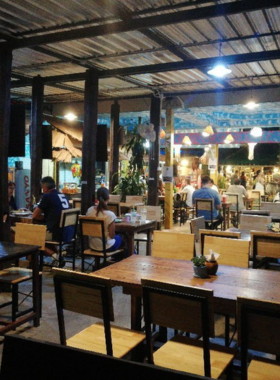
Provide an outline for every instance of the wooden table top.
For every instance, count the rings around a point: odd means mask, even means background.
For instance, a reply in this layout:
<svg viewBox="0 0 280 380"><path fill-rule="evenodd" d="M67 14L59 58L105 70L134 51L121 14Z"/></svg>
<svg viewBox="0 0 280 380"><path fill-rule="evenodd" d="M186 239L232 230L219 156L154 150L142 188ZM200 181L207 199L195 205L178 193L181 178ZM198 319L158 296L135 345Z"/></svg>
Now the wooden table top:
<svg viewBox="0 0 280 380"><path fill-rule="evenodd" d="M193 277L193 265L191 261L158 258L158 257L134 255L130 257L112 265L95 272L94 275L98 275L110 278L114 285L121 286L134 290L141 290L141 278L146 278L166 282L170 282L184 286L190 286L213 290L215 298L232 301L236 301L238 296L268 300L280 302L280 294L279 290L280 284L280 272L276 271L240 268L236 267L219 265L217 275L202 279Z"/></svg>
<svg viewBox="0 0 280 380"><path fill-rule="evenodd" d="M115 231L118 232L123 232L134 233L140 231L144 231L148 229L155 229L156 227L156 221L154 220L146 220L145 222L137 223L127 222L123 222L115 223Z"/></svg>
<svg viewBox="0 0 280 380"><path fill-rule="evenodd" d="M9 242L0 242L0 262L13 260L21 257L25 256L34 252L38 252L39 246L36 245L20 244Z"/></svg>

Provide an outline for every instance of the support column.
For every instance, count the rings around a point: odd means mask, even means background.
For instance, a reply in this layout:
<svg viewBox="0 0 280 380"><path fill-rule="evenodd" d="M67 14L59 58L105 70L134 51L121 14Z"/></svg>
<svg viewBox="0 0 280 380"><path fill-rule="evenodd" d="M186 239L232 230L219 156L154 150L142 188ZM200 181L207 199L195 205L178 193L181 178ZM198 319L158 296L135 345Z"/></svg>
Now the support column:
<svg viewBox="0 0 280 380"><path fill-rule="evenodd" d="M88 208L93 205L95 198L95 182L96 168L95 170L96 162L96 143L97 131L98 109L98 72L92 68L86 71L85 86L84 111L84 123L82 149L82 196L81 194L82 202L82 214L85 214Z"/></svg>
<svg viewBox="0 0 280 380"><path fill-rule="evenodd" d="M172 108L166 108L166 126L165 149L165 165L168 167L173 167L173 157L174 135L174 112ZM171 229L173 226L173 183L165 183L165 216L164 223L165 229Z"/></svg>
<svg viewBox="0 0 280 380"><path fill-rule="evenodd" d="M31 108L30 143L31 169L31 193L35 198L37 203L40 199L41 195L41 189L40 182L42 175L42 133L43 111L43 107L44 85L42 76L38 76L33 78L32 89L32 104Z"/></svg>
<svg viewBox="0 0 280 380"><path fill-rule="evenodd" d="M148 194L147 205L158 205L158 190L157 192L158 184L158 172L160 152L160 132L161 110L161 104L162 102L160 97L152 96L151 100L150 121L154 125L154 129L156 133L156 137L155 142L151 143L150 141L149 165L149 173L148 190Z"/></svg>
<svg viewBox="0 0 280 380"><path fill-rule="evenodd" d="M9 212L8 197L8 151L10 116L10 88L11 78L12 56L12 50L7 45L2 43L0 46L0 118L0 240L5 241L9 241L9 233L8 224L3 224L3 216Z"/></svg>
<svg viewBox="0 0 280 380"><path fill-rule="evenodd" d="M215 144L212 148L214 151L214 156L217 160L217 165L215 170L210 170L210 178L213 179L214 182L217 187L218 187L218 174L219 158L219 153L218 144Z"/></svg>
<svg viewBox="0 0 280 380"><path fill-rule="evenodd" d="M111 113L110 136L110 155L109 178L109 190L111 194L115 186L118 182L118 176L119 154L119 123L120 107L116 99L115 102L111 107Z"/></svg>

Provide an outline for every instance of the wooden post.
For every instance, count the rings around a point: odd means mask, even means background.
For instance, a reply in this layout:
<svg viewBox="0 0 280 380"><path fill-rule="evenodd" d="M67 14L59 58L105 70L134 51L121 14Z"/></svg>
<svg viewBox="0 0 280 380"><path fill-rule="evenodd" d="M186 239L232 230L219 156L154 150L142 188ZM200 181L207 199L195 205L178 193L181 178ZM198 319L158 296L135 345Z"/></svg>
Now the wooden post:
<svg viewBox="0 0 280 380"><path fill-rule="evenodd" d="M168 107L166 110L166 126L165 149L165 165L169 167L173 167L173 157L174 135L174 113L173 109ZM165 183L165 217L164 221L165 229L171 229L173 226L173 183Z"/></svg>
<svg viewBox="0 0 280 380"><path fill-rule="evenodd" d="M110 137L110 154L109 177L109 190L111 194L114 188L118 182L118 176L119 154L119 121L120 107L116 99L115 102L111 107L111 114Z"/></svg>
<svg viewBox="0 0 280 380"><path fill-rule="evenodd" d="M81 182L82 188L81 194L82 204L81 210L84 215L88 208L93 205L95 198L95 188L96 144L97 130L98 108L98 72L94 69L90 69L86 71L85 87L84 110L84 123L82 149L82 180Z"/></svg>
<svg viewBox="0 0 280 380"><path fill-rule="evenodd" d="M41 194L41 189L40 182L42 175L42 133L43 111L43 106L44 86L42 77L38 76L33 78L32 89L32 107L31 114L30 137L31 135L30 144L31 168L31 194L36 198L36 203L40 200Z"/></svg>
<svg viewBox="0 0 280 380"><path fill-rule="evenodd" d="M150 142L149 165L148 195L147 204L150 205L158 205L158 171L159 163L160 147L159 138L160 132L161 110L161 104L162 102L160 97L152 96L151 100L150 121L154 126L154 129L156 133L156 138L154 143Z"/></svg>
<svg viewBox="0 0 280 380"><path fill-rule="evenodd" d="M0 241L9 241L9 232L8 223L3 223L3 218L6 213L7 215L9 211L8 198L8 156L10 113L10 88L11 78L12 56L12 52L7 45L2 43L0 46L0 118Z"/></svg>

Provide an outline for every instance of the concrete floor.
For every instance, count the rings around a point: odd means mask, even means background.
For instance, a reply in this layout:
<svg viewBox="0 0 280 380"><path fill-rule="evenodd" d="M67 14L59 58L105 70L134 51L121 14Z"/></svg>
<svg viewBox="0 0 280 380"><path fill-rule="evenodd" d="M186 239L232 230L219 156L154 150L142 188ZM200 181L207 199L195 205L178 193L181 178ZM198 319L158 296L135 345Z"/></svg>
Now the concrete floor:
<svg viewBox="0 0 280 380"><path fill-rule="evenodd" d="M28 323L16 329L17 330L9 333L10 334L19 334L25 337L29 337L50 342L59 343L59 337L54 292L52 273L52 269L44 267L43 276L43 296L42 300L43 304L42 311L42 317L40 322L40 326L36 328L32 326L32 323ZM116 286L113 290L114 305L115 319L115 323L121 326L130 327L130 297L126 295L122 294L122 289ZM92 318L88 317L66 314L66 320L70 327L67 330L67 334L71 335L93 323ZM224 319L221 317L217 317L216 324L216 335L221 343L224 330ZM181 226L175 225L173 229L182 232L190 232L189 223ZM145 254L145 247L144 243L141 243L140 248L140 254ZM10 311L5 309L0 309L0 317ZM2 293L0 297L9 297L9 294ZM3 345L0 345L0 360L2 353ZM239 374L237 374L236 380L239 378ZM68 269L72 269L70 265Z"/></svg>

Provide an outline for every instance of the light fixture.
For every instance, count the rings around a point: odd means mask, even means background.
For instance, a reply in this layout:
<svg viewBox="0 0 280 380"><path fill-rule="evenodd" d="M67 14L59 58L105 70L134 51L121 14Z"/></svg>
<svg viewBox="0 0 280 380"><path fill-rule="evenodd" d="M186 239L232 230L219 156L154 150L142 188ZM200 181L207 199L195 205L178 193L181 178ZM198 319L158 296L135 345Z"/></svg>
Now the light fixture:
<svg viewBox="0 0 280 380"><path fill-rule="evenodd" d="M181 161L181 166L186 166L184 167L188 166L189 162L188 160L184 159Z"/></svg>
<svg viewBox="0 0 280 380"><path fill-rule="evenodd" d="M249 160L253 160L254 158L254 149L257 144L258 143L248 143L248 158Z"/></svg>
<svg viewBox="0 0 280 380"><path fill-rule="evenodd" d="M251 92L251 96L249 101L244 105L243 106L243 107L248 109L251 110L255 109L255 108L259 107L259 104L254 101L253 98L252 94L253 90L253 80L252 78Z"/></svg>
<svg viewBox="0 0 280 380"><path fill-rule="evenodd" d="M224 141L225 144L229 144L233 142L234 140L233 136L230 134L229 134Z"/></svg>
<svg viewBox="0 0 280 380"><path fill-rule="evenodd" d="M77 116L71 112L67 113L65 116L64 114L64 118L70 121L72 121L78 118L77 117Z"/></svg>
<svg viewBox="0 0 280 380"><path fill-rule="evenodd" d="M150 143L148 139L147 138L144 144L143 144L146 149L147 147L147 150L150 146Z"/></svg>
<svg viewBox="0 0 280 380"><path fill-rule="evenodd" d="M262 136L262 134L263 132L261 127L253 127L250 132L250 134L254 137L258 137Z"/></svg>
<svg viewBox="0 0 280 380"><path fill-rule="evenodd" d="M202 133L203 136L206 137L207 137L214 134L214 132L211 126L209 124L204 130Z"/></svg>
<svg viewBox="0 0 280 380"><path fill-rule="evenodd" d="M189 137L190 136L185 136L183 139L182 144L185 145L190 145L188 146L192 145L192 143Z"/></svg>
<svg viewBox="0 0 280 380"><path fill-rule="evenodd" d="M220 42L219 47L219 58L217 62L212 69L210 69L207 73L210 75L221 78L231 73L231 71L223 62L221 58L221 54L222 42Z"/></svg>

